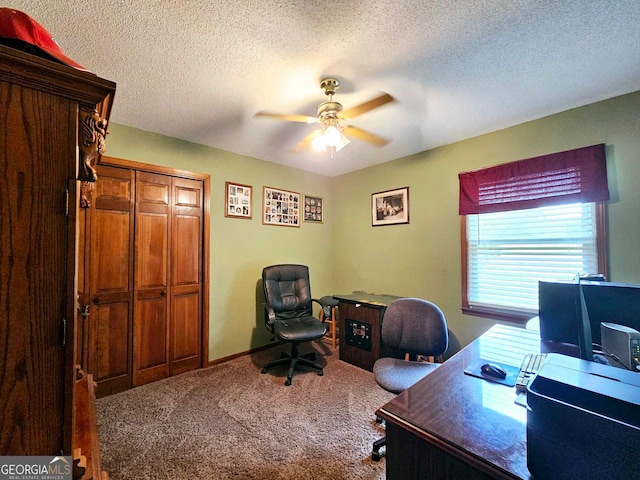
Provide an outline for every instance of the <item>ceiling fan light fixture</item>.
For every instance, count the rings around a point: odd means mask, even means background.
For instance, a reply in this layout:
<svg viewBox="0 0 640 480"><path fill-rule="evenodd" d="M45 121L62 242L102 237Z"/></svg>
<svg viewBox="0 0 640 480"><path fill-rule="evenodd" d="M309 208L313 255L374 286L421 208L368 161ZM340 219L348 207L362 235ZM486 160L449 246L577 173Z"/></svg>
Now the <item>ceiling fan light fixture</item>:
<svg viewBox="0 0 640 480"><path fill-rule="evenodd" d="M339 136L338 140L334 146L337 152L338 151L339 151L344 147L350 143L350 140L343 134L341 130L338 131L339 135Z"/></svg>
<svg viewBox="0 0 640 480"><path fill-rule="evenodd" d="M323 134L327 145L335 147L340 143L341 139L341 133L338 128L334 125L328 125L324 130Z"/></svg>
<svg viewBox="0 0 640 480"><path fill-rule="evenodd" d="M344 134L345 130L352 137L379 147L384 146L389 142L383 138L353 126L344 123L369 111L393 101L393 97L385 93L373 99L346 110L339 102L333 102L333 96L341 84L336 78L324 78L320 85L329 100L320 104L317 109L317 115L313 117L299 114L287 115L265 112L258 112L255 116L260 116L280 119L285 121L320 124L320 128L312 131L303 138L294 150L298 152L310 145L314 150L326 152L329 146L332 156L351 142Z"/></svg>
<svg viewBox="0 0 640 480"><path fill-rule="evenodd" d="M334 151L339 151L351 142L343 133L341 129L335 124L332 122L325 126L322 130L313 140L311 144L314 150L326 152L327 146L336 150Z"/></svg>
<svg viewBox="0 0 640 480"><path fill-rule="evenodd" d="M312 140L311 144L313 149L317 151L321 151L326 152L327 143L323 132L321 132Z"/></svg>

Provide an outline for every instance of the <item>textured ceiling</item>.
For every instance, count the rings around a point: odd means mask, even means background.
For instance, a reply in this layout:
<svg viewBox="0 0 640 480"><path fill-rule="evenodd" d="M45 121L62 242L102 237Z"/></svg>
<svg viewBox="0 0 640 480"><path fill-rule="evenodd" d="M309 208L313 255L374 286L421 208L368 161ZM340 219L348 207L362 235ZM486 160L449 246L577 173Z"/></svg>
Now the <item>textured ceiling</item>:
<svg viewBox="0 0 640 480"><path fill-rule="evenodd" d="M9 0L7 6L26 12L51 32L66 54L100 76L118 83L111 121L322 174L337 175L640 89L640 0L435 0L431 1L231 0ZM334 98L348 108L387 92L396 100L353 120L351 124L391 140L381 149L356 140L334 156L309 150L297 153L292 150L316 126L254 117L258 111L314 115L318 104L326 99L318 83L324 76L336 76L342 85Z"/></svg>

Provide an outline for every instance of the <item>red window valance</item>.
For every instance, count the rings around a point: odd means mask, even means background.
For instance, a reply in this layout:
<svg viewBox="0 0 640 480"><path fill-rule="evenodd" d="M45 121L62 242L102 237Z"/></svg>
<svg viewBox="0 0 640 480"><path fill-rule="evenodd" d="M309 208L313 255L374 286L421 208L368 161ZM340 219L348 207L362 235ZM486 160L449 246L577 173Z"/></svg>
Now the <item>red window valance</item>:
<svg viewBox="0 0 640 480"><path fill-rule="evenodd" d="M536 157L459 174L460 191L459 208L459 215L515 210L567 203L607 201L609 197L604 143L587 147Z"/></svg>

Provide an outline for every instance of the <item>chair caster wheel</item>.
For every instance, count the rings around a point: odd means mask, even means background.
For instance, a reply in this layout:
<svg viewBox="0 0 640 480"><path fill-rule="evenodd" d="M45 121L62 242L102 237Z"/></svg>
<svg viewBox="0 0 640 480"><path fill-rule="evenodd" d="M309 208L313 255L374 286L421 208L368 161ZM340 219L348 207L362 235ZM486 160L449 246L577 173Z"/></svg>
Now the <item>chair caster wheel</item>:
<svg viewBox="0 0 640 480"><path fill-rule="evenodd" d="M321 370L317 372L318 377L319 376L323 376L323 370Z"/></svg>
<svg viewBox="0 0 640 480"><path fill-rule="evenodd" d="M291 379L287 379L284 384L286 386L290 386L291 384Z"/></svg>
<svg viewBox="0 0 640 480"><path fill-rule="evenodd" d="M262 368L261 372L262 374L266 374L267 372L267 368Z"/></svg>

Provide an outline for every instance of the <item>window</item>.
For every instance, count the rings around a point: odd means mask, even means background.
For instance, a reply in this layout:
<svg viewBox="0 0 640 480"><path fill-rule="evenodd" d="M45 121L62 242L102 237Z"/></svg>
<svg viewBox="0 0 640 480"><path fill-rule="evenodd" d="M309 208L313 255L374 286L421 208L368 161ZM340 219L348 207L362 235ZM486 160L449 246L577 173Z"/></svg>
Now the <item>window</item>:
<svg viewBox="0 0 640 480"><path fill-rule="evenodd" d="M606 251L604 237L604 204L589 202L548 206L522 210L469 215L463 217L463 268L463 312L476 315L515 321L524 320L536 315L538 311L538 281L572 280L576 273L606 273Z"/></svg>
<svg viewBox="0 0 640 480"><path fill-rule="evenodd" d="M524 321L538 313L538 281L570 280L578 273L607 273L604 201L609 200L604 143L588 147L536 157L459 174L460 186L460 203L459 212L462 217L462 308L464 313L504 320Z"/></svg>

